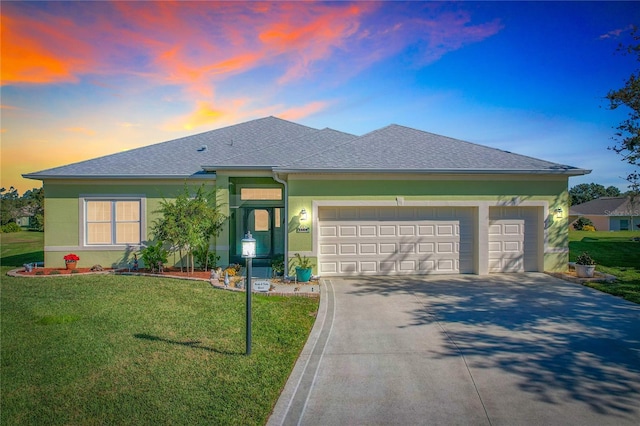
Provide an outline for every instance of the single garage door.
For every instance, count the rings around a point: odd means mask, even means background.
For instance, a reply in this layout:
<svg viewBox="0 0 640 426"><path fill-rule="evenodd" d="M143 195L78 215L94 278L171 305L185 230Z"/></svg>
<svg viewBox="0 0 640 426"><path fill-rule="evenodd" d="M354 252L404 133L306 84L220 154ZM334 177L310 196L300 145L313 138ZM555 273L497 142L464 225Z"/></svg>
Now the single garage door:
<svg viewBox="0 0 640 426"><path fill-rule="evenodd" d="M538 271L538 253L539 209L534 207L497 207L490 208L489 239L489 272L513 272Z"/></svg>
<svg viewBox="0 0 640 426"><path fill-rule="evenodd" d="M340 275L375 275L472 273L473 269L473 210L469 208L435 207L321 207L319 210L318 255L319 274L323 276Z"/></svg>

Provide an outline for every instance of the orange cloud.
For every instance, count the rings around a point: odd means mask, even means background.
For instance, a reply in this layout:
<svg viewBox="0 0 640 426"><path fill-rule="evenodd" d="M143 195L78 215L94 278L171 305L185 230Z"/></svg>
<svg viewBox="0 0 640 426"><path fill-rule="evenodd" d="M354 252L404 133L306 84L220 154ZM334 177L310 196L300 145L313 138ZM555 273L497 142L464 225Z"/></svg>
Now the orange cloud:
<svg viewBox="0 0 640 426"><path fill-rule="evenodd" d="M325 109L329 106L329 102L323 102L320 101L316 102L312 102L306 105L300 107L296 107L285 110L279 113L278 116L283 119L295 121L306 117L314 114Z"/></svg>

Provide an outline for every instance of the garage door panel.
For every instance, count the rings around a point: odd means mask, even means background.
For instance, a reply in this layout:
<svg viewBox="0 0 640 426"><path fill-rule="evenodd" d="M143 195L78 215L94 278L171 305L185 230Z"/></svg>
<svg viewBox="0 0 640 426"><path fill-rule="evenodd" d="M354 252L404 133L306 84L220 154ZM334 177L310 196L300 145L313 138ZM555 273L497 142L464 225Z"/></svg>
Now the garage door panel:
<svg viewBox="0 0 640 426"><path fill-rule="evenodd" d="M338 245L336 244L320 244L319 249L320 254L325 255L334 255L338 254Z"/></svg>
<svg viewBox="0 0 640 426"><path fill-rule="evenodd" d="M339 236L342 237L353 237L357 236L357 227L354 225L341 225L339 228Z"/></svg>
<svg viewBox="0 0 640 426"><path fill-rule="evenodd" d="M359 245L360 249L359 253L362 255L374 255L378 253L378 244L374 243L362 243Z"/></svg>
<svg viewBox="0 0 640 426"><path fill-rule="evenodd" d="M377 227L374 225L361 225L359 228L360 236L363 237L376 237L377 235Z"/></svg>
<svg viewBox="0 0 640 426"><path fill-rule="evenodd" d="M538 271L538 232L540 224L538 218L539 208L531 207L502 207L490 209L489 246L489 272L513 272Z"/></svg>
<svg viewBox="0 0 640 426"><path fill-rule="evenodd" d="M319 231L320 237L334 237L338 235L338 230L337 226L333 225L322 225L319 227Z"/></svg>
<svg viewBox="0 0 640 426"><path fill-rule="evenodd" d="M413 225L399 225L398 228L398 235L401 236L415 236L416 231L415 230L415 226Z"/></svg>
<svg viewBox="0 0 640 426"><path fill-rule="evenodd" d="M357 254L357 244L353 243L350 243L346 244L340 244L339 249L341 255L353 255Z"/></svg>

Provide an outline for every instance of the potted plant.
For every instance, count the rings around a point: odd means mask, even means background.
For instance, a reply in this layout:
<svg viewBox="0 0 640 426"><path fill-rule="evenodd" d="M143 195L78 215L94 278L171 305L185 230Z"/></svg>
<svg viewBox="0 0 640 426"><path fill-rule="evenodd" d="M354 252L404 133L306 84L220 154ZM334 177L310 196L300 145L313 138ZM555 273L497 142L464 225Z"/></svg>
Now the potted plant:
<svg viewBox="0 0 640 426"><path fill-rule="evenodd" d="M69 254L64 256L65 265L67 270L72 269L70 270L76 269L77 263L80 259L76 254L71 253Z"/></svg>
<svg viewBox="0 0 640 426"><path fill-rule="evenodd" d="M305 256L301 256L297 252L294 256L295 258L294 262L296 274L296 278L298 282L307 282L310 280L312 272L312 263L311 259L310 259Z"/></svg>
<svg viewBox="0 0 640 426"><path fill-rule="evenodd" d="M587 252L583 252L576 260L575 264L576 276L584 278L590 278L594 276L595 267L596 263L590 256Z"/></svg>
<svg viewBox="0 0 640 426"><path fill-rule="evenodd" d="M278 255L273 258L271 265L271 267L275 276L283 276L284 274L284 255Z"/></svg>

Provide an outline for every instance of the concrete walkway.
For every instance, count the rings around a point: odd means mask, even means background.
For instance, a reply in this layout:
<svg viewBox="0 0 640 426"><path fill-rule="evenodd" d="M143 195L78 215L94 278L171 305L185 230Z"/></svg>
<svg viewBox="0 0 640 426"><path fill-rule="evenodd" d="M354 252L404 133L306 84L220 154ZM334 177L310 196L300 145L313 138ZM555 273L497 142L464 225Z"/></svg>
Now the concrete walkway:
<svg viewBox="0 0 640 426"><path fill-rule="evenodd" d="M323 280L321 303L316 324L269 421L269 425L427 425L474 424L499 425L640 425L640 306L588 288L541 274L510 274L485 277L473 276L339 279Z"/></svg>

